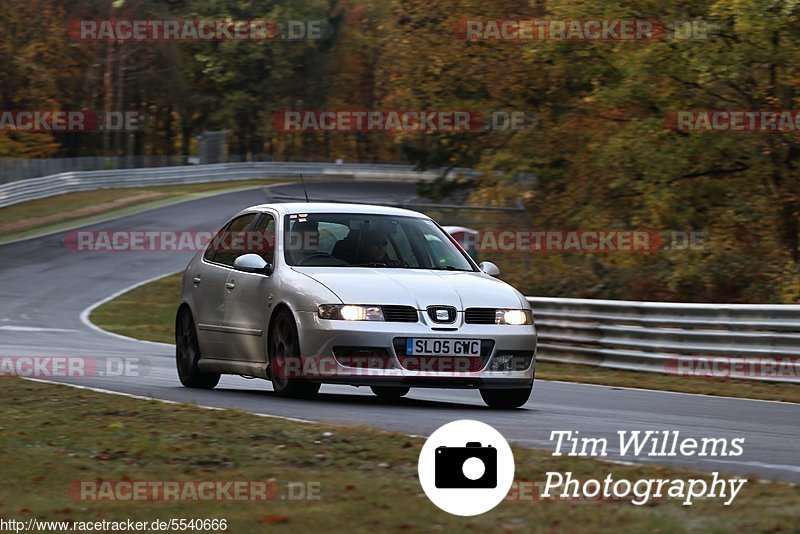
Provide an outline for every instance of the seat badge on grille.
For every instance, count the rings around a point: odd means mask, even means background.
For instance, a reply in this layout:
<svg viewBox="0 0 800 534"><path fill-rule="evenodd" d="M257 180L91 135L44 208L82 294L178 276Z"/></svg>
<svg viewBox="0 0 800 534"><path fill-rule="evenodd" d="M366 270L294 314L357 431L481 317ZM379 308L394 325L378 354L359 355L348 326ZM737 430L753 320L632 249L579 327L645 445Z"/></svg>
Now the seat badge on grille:
<svg viewBox="0 0 800 534"><path fill-rule="evenodd" d="M451 306L429 306L427 309L429 317L435 322L440 323L450 323L456 320L456 309Z"/></svg>

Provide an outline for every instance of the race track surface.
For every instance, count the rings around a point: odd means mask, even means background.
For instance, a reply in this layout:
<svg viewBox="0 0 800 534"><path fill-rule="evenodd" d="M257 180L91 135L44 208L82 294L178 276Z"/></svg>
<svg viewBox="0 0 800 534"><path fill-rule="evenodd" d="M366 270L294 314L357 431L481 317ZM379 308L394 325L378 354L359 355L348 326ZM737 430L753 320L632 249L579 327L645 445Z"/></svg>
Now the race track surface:
<svg viewBox="0 0 800 534"><path fill-rule="evenodd" d="M74 252L63 245L63 233L0 246L0 356L86 356L96 358L139 358L140 376L111 376L76 379L56 379L103 389L164 399L316 421L365 425L425 436L444 423L469 417L493 425L513 444L551 450L550 433L555 430L578 430L583 437L606 437L614 446L618 430L679 430L682 437L745 438L743 456L724 458L703 457L652 459L705 471L718 471L800 482L800 405L539 381L535 384L533 397L523 409L496 412L485 407L477 391L413 389L407 398L391 402L376 399L367 388L324 386L318 399L305 401L282 399L273 395L269 382L226 376L214 391L189 390L180 385L174 367L174 349L167 345L134 341L101 332L81 320L81 313L97 302L142 281L181 270L193 254L164 252L132 253ZM90 227L105 230L216 230L232 213L250 205L295 197L303 191L294 185L235 192L186 202L128 216ZM343 184L308 184L312 200L332 199L377 202L414 198L413 184L359 183Z"/></svg>

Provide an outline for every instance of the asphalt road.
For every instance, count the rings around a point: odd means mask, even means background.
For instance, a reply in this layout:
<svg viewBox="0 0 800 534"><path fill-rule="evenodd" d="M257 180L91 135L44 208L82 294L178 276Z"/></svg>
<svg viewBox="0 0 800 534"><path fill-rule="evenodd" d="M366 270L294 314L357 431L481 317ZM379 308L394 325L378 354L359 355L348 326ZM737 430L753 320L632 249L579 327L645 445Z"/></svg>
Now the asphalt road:
<svg viewBox="0 0 800 534"><path fill-rule="evenodd" d="M444 423L463 418L477 419L496 427L512 444L552 450L551 431L578 430L583 437L608 437L610 460L616 457L617 432L638 430L679 431L682 438L745 438L742 457L622 458L629 461L669 463L706 471L718 471L800 482L800 405L539 381L527 406L515 411L492 411L485 407L477 391L414 389L408 397L391 403L377 399L365 388L324 386L317 400L302 401L277 398L268 382L226 376L213 392L181 388L174 369L174 349L167 345L135 341L101 332L81 320L82 312L99 301L140 282L184 268L192 253L74 252L63 245L64 234L58 234L0 246L0 356L83 356L105 361L123 359L139 363L130 376L109 375L86 378L54 378L103 389L172 400L317 421L359 424L426 436ZM302 190L292 186L236 192L164 207L89 227L104 230L216 230L233 212L250 205L297 196ZM413 185L362 183L343 184L308 184L312 200L332 199L369 202L393 202L414 197Z"/></svg>

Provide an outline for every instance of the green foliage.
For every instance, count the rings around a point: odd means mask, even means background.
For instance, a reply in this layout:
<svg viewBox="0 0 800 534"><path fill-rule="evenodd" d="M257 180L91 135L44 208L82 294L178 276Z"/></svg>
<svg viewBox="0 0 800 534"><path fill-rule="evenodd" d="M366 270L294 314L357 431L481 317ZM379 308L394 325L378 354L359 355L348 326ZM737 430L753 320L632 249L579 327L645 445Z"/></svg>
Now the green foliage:
<svg viewBox="0 0 800 534"><path fill-rule="evenodd" d="M669 112L698 109L771 110L800 108L796 88L800 79L800 7L792 0L689 0L673 3L614 0L483 1L473 0L244 0L102 2L30 0L21 4L0 0L5 15L2 23L0 95L3 109L29 108L102 109L109 96L116 106L144 111L149 117L145 131L135 136L133 152L153 154L188 153L194 136L205 130L229 130L229 152L285 159L343 159L347 161L408 161L420 168L467 166L484 171L471 200L493 205L522 198L537 229L635 229L705 233L703 249L643 254L537 254L532 272L514 280L521 288L544 295L708 301L797 302L800 289L800 183L797 160L800 150L796 134L741 132L692 133L671 131L664 121ZM166 42L122 43L69 41L63 31L64 19L141 18L326 19L336 29L329 40L292 42ZM523 111L536 121L519 132L279 133L270 124L272 113L288 109L341 109ZM677 20L709 21L707 38L635 42L613 41L463 41L452 32L460 20L501 18L578 19L655 19L672 28ZM0 134L0 156L89 155L126 150L124 139L82 134L56 136ZM422 186L420 192L437 199L449 195L452 184L441 181ZM519 175L536 177L525 186L511 180Z"/></svg>

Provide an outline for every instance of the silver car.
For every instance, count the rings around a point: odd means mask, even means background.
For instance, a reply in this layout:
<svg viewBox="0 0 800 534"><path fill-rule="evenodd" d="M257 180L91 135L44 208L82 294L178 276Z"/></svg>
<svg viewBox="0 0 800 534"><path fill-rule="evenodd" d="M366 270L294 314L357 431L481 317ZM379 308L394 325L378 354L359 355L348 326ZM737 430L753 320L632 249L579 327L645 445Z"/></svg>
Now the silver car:
<svg viewBox="0 0 800 534"><path fill-rule="evenodd" d="M370 387L379 397L403 397L411 387L448 388L477 388L490 408L515 408L525 404L531 393L534 376L536 337L531 307L523 295L496 277L500 270L488 261L477 265L439 225L425 215L412 211L378 206L325 203L286 203L255 206L239 212L223 227L207 248L192 259L185 270L176 322L176 361L180 380L186 387L213 388L224 373L271 379L276 395L291 397L315 396L323 382Z"/></svg>

